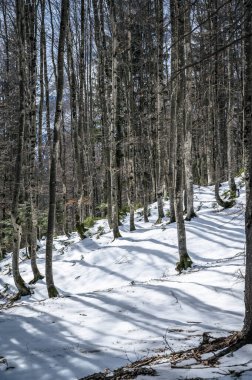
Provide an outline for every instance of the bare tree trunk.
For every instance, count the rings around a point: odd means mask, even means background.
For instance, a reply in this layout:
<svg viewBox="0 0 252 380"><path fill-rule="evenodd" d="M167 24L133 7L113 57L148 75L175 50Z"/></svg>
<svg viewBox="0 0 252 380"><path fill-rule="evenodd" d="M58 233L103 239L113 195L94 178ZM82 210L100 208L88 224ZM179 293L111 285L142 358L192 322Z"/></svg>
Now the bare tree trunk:
<svg viewBox="0 0 252 380"><path fill-rule="evenodd" d="M74 180L75 185L74 192L77 197L80 197L82 189L81 171L79 138L78 131L77 108L77 83L73 55L73 39L71 27L70 18L68 22L67 47L68 74L70 93L71 120L72 140L73 146L74 168L75 178L75 182Z"/></svg>
<svg viewBox="0 0 252 380"><path fill-rule="evenodd" d="M216 121L215 111L216 107L215 96L215 75L214 71L215 65L215 60L219 58L213 57L209 63L208 73L207 100L207 145L206 149L207 159L207 171L208 185L213 185L216 179L215 166L215 152L216 148L215 135ZM210 16L212 8L212 4L209 0L208 5L208 12L210 40L211 47L210 48L211 53L214 54L215 48L216 33L214 29L214 22L213 17Z"/></svg>
<svg viewBox="0 0 252 380"><path fill-rule="evenodd" d="M232 86L233 80L233 58L231 53L233 48L228 47L228 99L227 122L227 152L228 174L228 180L231 193L232 197L236 197L236 186L234 178L234 111L233 96L232 92L233 92Z"/></svg>
<svg viewBox="0 0 252 380"><path fill-rule="evenodd" d="M51 0L48 0L49 9L50 17L51 28L52 32L51 51L51 57L53 65L53 69L54 73L55 81L57 84L57 70L55 60L54 52L55 36L54 26L53 17L53 12L54 14L52 7Z"/></svg>
<svg viewBox="0 0 252 380"><path fill-rule="evenodd" d="M194 211L193 200L193 174L192 151L192 98L193 94L192 87L192 67L187 67L185 74L186 78L185 91L185 178L186 200L186 220L190 220L196 215ZM184 15L185 20L185 53L185 65L189 65L192 63L191 44L191 33L190 14L191 8L188 4Z"/></svg>
<svg viewBox="0 0 252 380"><path fill-rule="evenodd" d="M251 34L252 26L252 6L251 1L247 1L245 5L245 62L245 72L244 74L245 78L244 101L244 150L246 167L245 167L247 199L246 206L245 222L246 242L246 262L245 285L245 316L243 329L243 333L246 343L252 343L252 153L251 149L252 141L252 38Z"/></svg>
<svg viewBox="0 0 252 380"><path fill-rule="evenodd" d="M135 183L134 156L134 137L133 116L133 109L134 105L133 98L133 88L132 65L132 53L131 51L132 47L132 43L131 38L132 40L131 32L130 27L131 29L131 20L130 15L128 18L128 79L128 142L129 146L128 151L128 169L127 167L128 173L128 202L130 209L130 231L135 231L134 214L135 187ZM131 10L129 7L129 15Z"/></svg>
<svg viewBox="0 0 252 380"><path fill-rule="evenodd" d="M46 37L44 21L45 5L45 0L40 0L42 1L41 6L42 21L41 28L41 34L43 49L43 57L44 61L43 66L44 71L45 91L46 112L46 122L47 140L47 144L49 153L49 157L51 155L52 147L52 135L50 127L50 108L49 87L49 82L47 64L47 58Z"/></svg>
<svg viewBox="0 0 252 380"><path fill-rule="evenodd" d="M52 263L53 236L54 232L56 203L56 188L57 170L57 166L59 155L60 131L60 127L62 115L62 101L63 95L64 73L64 49L68 17L69 0L62 0L61 5L61 14L60 31L58 48L57 77L57 94L54 125L54 134L53 147L51 161L49 196L49 204L48 223L46 247L46 281L49 298L56 297L58 296L58 292L54 284L53 278Z"/></svg>
<svg viewBox="0 0 252 380"><path fill-rule="evenodd" d="M157 91L157 158L156 156L158 170L157 174L157 195L158 215L158 219L155 223L161 223L163 216L164 218L163 203L163 188L162 169L164 157L162 157L162 147L163 125L163 31L164 27L163 22L163 0L156 0L156 7L157 29Z"/></svg>
<svg viewBox="0 0 252 380"><path fill-rule="evenodd" d="M24 140L25 118L25 93L26 71L25 65L26 61L25 52L25 24L24 3L16 0L16 13L18 46L19 48L19 92L20 100L19 123L19 137L18 146L15 169L15 177L13 195L11 210L11 217L14 230L14 242L12 258L12 268L14 281L20 296L25 296L30 294L29 286L27 287L19 272L19 252L22 233L22 227L20 218L18 212L19 198L21 186L23 155Z"/></svg>
<svg viewBox="0 0 252 380"><path fill-rule="evenodd" d="M44 38L43 34L45 33L44 27L45 7L45 0L41 0L41 24L40 45L40 67L39 76L40 90L39 111L39 115L38 136L38 158L40 175L42 174L43 162L42 140L43 118L44 96L44 48L43 44L45 36ZM39 189L41 186L40 184Z"/></svg>
<svg viewBox="0 0 252 380"><path fill-rule="evenodd" d="M31 265L33 274L33 279L30 283L35 283L39 280L45 278L41 274L38 268L36 259L37 243L37 221L36 198L36 191L35 193L36 185L36 93L37 71L37 43L36 39L37 31L37 13L35 1L33 1L28 5L29 9L28 14L29 19L27 24L29 25L29 39L28 43L30 44L30 66L29 68L30 80L28 93L30 94L29 104L30 108L29 127L30 125L30 157L29 190L30 220L30 232L29 230L30 238Z"/></svg>
<svg viewBox="0 0 252 380"><path fill-rule="evenodd" d="M215 198L218 205L224 208L229 208L233 206L234 205L234 201L233 200L229 201L224 201L221 197L219 193L220 183L220 181L216 181L215 186ZM216 174L219 175L219 170L217 170Z"/></svg>
<svg viewBox="0 0 252 380"><path fill-rule="evenodd" d="M109 113L108 104L108 99L110 95L108 91L108 83L109 79L107 59L107 51L105 35L104 30L104 18L103 1L101 0L98 8L97 0L93 0L95 39L98 51L99 65L98 71L99 93L99 98L101 111L102 133L102 138L104 157L104 170L105 174L104 185L104 203L107 203L107 217L110 228L112 228L112 219L111 196L111 192L110 163L110 154L108 141L109 137L109 122L108 117Z"/></svg>
<svg viewBox="0 0 252 380"><path fill-rule="evenodd" d="M181 70L184 66L184 39L183 37L185 32L184 27L184 18L185 6L183 6L183 2L179 0L171 0L170 4L171 6L171 14L172 32L175 36L176 44L173 48L173 53L176 48L177 54L171 58L177 60L177 66L179 74L172 73L172 80L174 74L178 77L175 79L177 82L177 104L175 120L170 121L176 125L176 141L175 164L175 207L178 239L179 261L177 264L176 269L180 272L189 268L193 264L187 252L186 241L186 236L185 225L183 215L183 170L184 158L183 153L184 141L184 107L185 85L185 74L183 69Z"/></svg>
<svg viewBox="0 0 252 380"><path fill-rule="evenodd" d="M214 127L213 112L214 112L212 88L212 78L210 74L209 73L208 95L207 120L207 148L206 146L207 152L206 151L207 159L207 175L208 185L210 185L214 184L215 180L214 163ZM211 68L211 63L210 66Z"/></svg>
<svg viewBox="0 0 252 380"><path fill-rule="evenodd" d="M112 96L111 113L110 136L110 162L111 184L111 192L112 214L113 237L115 239L121 236L118 225L118 178L119 170L117 160L117 148L118 126L118 35L115 4L114 0L110 0L110 10L112 29Z"/></svg>
<svg viewBox="0 0 252 380"><path fill-rule="evenodd" d="M78 203L78 212L77 219L81 221L81 223L84 218L85 211L84 208L84 200L87 195L86 193L87 189L87 166L86 155L84 141L84 137L87 138L86 107L86 96L84 100L86 81L85 74L86 70L85 61L85 41L84 37L86 24L85 21L85 1L81 0L81 26L79 61L79 112L78 133L80 162L81 178L81 182L80 197Z"/></svg>
<svg viewBox="0 0 252 380"><path fill-rule="evenodd" d="M175 146L174 142L175 138L175 125L176 115L177 93L177 80L170 80L170 85L171 89L170 90L171 102L170 111L171 119L169 127L169 143L168 150L169 154L168 163L168 189L170 208L170 223L174 223L176 219L175 212L174 182L175 156ZM174 45L177 41L177 37L175 31L175 20L171 20L173 21L173 32L171 36L171 42L172 46L174 46L171 52L171 75L176 72L177 68L177 50ZM171 13L171 17L175 18L174 13L174 3L170 4Z"/></svg>

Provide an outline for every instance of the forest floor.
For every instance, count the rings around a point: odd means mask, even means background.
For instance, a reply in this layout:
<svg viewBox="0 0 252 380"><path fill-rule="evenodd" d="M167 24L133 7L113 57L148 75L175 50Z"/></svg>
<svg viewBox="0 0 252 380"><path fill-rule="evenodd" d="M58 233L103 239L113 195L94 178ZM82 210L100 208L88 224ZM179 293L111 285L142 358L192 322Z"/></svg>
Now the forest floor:
<svg viewBox="0 0 252 380"><path fill-rule="evenodd" d="M11 274L11 254L0 263L0 356L0 380L76 380L97 372L111 373L114 369L139 361L147 363L146 367L155 370L160 380L191 379L252 379L252 346L247 345L235 352L221 358L215 366L200 363L196 360L186 358L176 366L169 359L169 354L199 346L204 335L217 338L229 335L242 329L244 309L244 187L234 207L224 211L216 205L213 187L195 187L195 206L198 216L186 224L188 251L194 263L191 269L179 275L174 269L178 258L176 224L167 224L168 218L164 218L163 223L155 226L157 215L157 204L150 205L150 223L144 223L140 209L136 213L136 231L129 233L129 221L127 216L121 228L122 238L113 241L105 220L98 221L92 229L92 236L82 241L74 234L69 238L63 236L55 238L53 265L55 283L61 295L55 299L48 299L44 279L33 285L33 294L9 305L9 295L15 291ZM22 250L20 257L20 269L23 277L28 283L32 278L30 263ZM39 269L44 273L45 257L45 241L41 239L38 254ZM149 379L154 377L139 375L136 379ZM152 356L158 359L148 361ZM165 210L170 206L166 201ZM211 352L204 357L212 356ZM96 231L103 232L101 236ZM220 189L225 190L225 185Z"/></svg>

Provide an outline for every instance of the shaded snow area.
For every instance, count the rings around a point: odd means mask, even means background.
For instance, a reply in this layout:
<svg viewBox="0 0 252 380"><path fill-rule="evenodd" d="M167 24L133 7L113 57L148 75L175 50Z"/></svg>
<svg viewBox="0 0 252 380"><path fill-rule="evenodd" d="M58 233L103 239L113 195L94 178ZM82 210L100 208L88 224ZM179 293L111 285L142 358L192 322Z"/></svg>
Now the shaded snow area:
<svg viewBox="0 0 252 380"><path fill-rule="evenodd" d="M245 193L243 188L234 208L222 211L215 203L213 187L195 187L195 207L198 216L186 224L188 251L194 264L192 269L179 275L174 269L178 258L176 224L169 224L165 217L162 224L154 225L157 218L157 204L150 205L150 223L144 223L140 209L136 213L136 231L129 233L129 221L127 216L121 228L122 238L112 242L112 236L105 221L99 221L92 229L93 236L82 241L74 233L70 238L62 237L55 238L53 258L54 281L62 297L48 300L44 279L33 286L33 294L17 302L9 308L4 307L5 298L1 298L0 325L0 353L8 362L0 364L0 380L74 380L106 369L111 370L139 359L160 353L184 350L199 345L204 331L215 337L225 336L242 328L244 311L243 293L244 287L244 207ZM163 362L153 365L159 375L158 379L193 379L197 378L220 379L235 379L234 371L241 373L240 379L252 379L252 347L247 345L230 356L223 357L217 367L171 368L171 364ZM0 290L3 295L14 291L10 256L0 262ZM28 283L32 278L30 263L22 252L20 256L20 272ZM39 241L38 264L44 274L45 241ZM100 237L96 233L97 229L105 231ZM169 202L165 202L165 210L169 209ZM137 379L151 379L141 375ZM224 184L220 190L225 190Z"/></svg>

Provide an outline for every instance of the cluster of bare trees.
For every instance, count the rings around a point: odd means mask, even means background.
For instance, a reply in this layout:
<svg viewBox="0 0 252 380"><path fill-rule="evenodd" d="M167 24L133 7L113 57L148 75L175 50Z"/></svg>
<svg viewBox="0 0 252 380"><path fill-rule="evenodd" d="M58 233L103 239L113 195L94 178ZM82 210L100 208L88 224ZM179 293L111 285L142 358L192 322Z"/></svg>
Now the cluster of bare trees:
<svg viewBox="0 0 252 380"><path fill-rule="evenodd" d="M69 233L76 228L83 237L83 220L88 216L106 216L115 238L119 238L119 211L126 208L130 213L130 231L135 230L134 211L140 204L144 210L144 220L148 222L148 203L158 201L158 224L164 216L163 197L170 199L170 223L177 221L179 255L178 270L188 269L192 262L187 252L184 217L189 220L195 216L193 204L193 184L215 184L216 201L223 207L232 207L236 191L234 177L244 168L246 172L248 193L247 224L247 246L251 245L250 229L251 209L251 152L251 0L198 0L131 0L120 2L113 0L66 0L28 0L12 2L0 0L0 168L1 172L0 191L0 253L2 258L14 240L13 257L13 273L20 296L30 293L19 273L18 262L20 246L27 246L35 282L42 278L36 263L37 236L47 235L46 256L46 279L50 298L58 294L53 282L52 269L52 247L54 233ZM246 276L247 314L251 323L251 248L247 252L248 271ZM219 184L228 179L230 187L230 201L224 201L219 195ZM251 326L245 330L251 333Z"/></svg>

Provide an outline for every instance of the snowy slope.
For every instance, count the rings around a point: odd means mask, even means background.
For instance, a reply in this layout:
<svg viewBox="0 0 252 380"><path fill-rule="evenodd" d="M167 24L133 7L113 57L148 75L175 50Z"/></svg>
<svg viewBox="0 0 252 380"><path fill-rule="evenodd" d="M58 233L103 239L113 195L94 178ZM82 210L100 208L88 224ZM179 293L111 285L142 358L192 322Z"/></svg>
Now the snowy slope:
<svg viewBox="0 0 252 380"><path fill-rule="evenodd" d="M189 272L178 275L174 269L178 258L176 224L167 224L165 218L162 225L155 225L157 214L156 203L151 206L150 223L144 223L141 214L137 213L136 231L129 232L128 217L121 228L122 238L112 242L112 234L108 231L98 239L94 236L81 242L74 233L70 239L59 237L54 242L54 281L62 297L48 300L44 279L36 284L32 296L24 298L8 309L4 308L4 299L0 300L3 307L0 313L0 353L9 363L0 365L0 379L23 380L71 380L80 378L107 368L111 370L127 363L155 353L179 350L195 346L202 340L202 333L206 331L218 337L242 328L244 310L243 299L244 284L241 274L244 270L244 189L234 208L222 211L216 206L212 187L195 187L195 204L198 217L186 223L188 251L195 265ZM212 369L171 369L167 362L156 366L161 379L210 378L220 378L228 374L234 364L241 365L234 369L251 369L242 374L242 379L252 378L252 348L248 345L229 358L224 358L220 367ZM9 273L10 261L10 256L0 263L0 292L14 290L12 277ZM32 278L29 260L23 260L20 265L21 273L27 283ZM39 268L44 272L45 241L41 241L38 256ZM105 220L100 222L93 228L93 232L101 225L108 230ZM150 379L139 375L139 379ZM170 205L166 201L165 210Z"/></svg>

